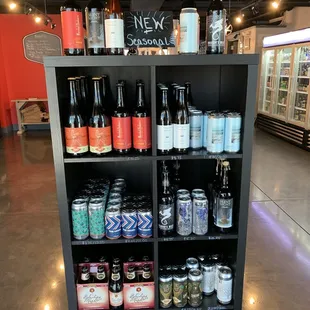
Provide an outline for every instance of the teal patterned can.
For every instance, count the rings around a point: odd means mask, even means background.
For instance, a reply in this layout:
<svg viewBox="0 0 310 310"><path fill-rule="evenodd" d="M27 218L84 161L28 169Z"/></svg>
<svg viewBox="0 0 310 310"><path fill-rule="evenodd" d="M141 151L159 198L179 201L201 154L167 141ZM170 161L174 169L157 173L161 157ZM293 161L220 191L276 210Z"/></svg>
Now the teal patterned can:
<svg viewBox="0 0 310 310"><path fill-rule="evenodd" d="M90 200L88 207L89 217L89 223L90 237L93 239L102 239L105 235L105 228L104 217L105 219L104 200L102 199L95 198Z"/></svg>
<svg viewBox="0 0 310 310"><path fill-rule="evenodd" d="M89 226L88 213L87 202L83 199L75 199L72 203L71 209L72 217L73 235L75 239L80 240L85 240L89 235Z"/></svg>

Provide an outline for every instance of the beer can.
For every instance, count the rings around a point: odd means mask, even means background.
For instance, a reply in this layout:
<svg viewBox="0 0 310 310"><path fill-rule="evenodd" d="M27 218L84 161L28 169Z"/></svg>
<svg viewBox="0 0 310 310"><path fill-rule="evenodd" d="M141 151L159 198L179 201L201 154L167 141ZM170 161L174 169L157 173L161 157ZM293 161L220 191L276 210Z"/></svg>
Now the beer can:
<svg viewBox="0 0 310 310"><path fill-rule="evenodd" d="M190 192L188 190L184 189L179 189L177 192L177 197L184 196L190 196Z"/></svg>
<svg viewBox="0 0 310 310"><path fill-rule="evenodd" d="M202 145L202 124L203 120L202 115L202 111L197 110L193 110L191 111L190 112L190 147L193 149L201 149Z"/></svg>
<svg viewBox="0 0 310 310"><path fill-rule="evenodd" d="M202 288L203 294L209 296L213 294L215 290L215 266L212 262L201 263L201 268L203 276L203 281Z"/></svg>
<svg viewBox="0 0 310 310"><path fill-rule="evenodd" d="M88 209L89 215L89 223L90 237L94 239L102 239L105 235L105 226L104 213L105 211L103 203L103 199L93 198L89 201Z"/></svg>
<svg viewBox="0 0 310 310"><path fill-rule="evenodd" d="M219 270L221 267L225 267L225 264L221 262L219 262L215 264L215 290L216 292L218 288L219 276Z"/></svg>
<svg viewBox="0 0 310 310"><path fill-rule="evenodd" d="M115 203L115 205L111 205L111 206L107 208L105 217L106 231L106 237L109 239L117 239L121 237L121 217L120 204Z"/></svg>
<svg viewBox="0 0 310 310"><path fill-rule="evenodd" d="M227 152L232 153L236 153L240 151L240 147L241 143L240 141L241 131L241 115L238 113L233 112L235 113L228 113L225 117L225 134L224 151Z"/></svg>
<svg viewBox="0 0 310 310"><path fill-rule="evenodd" d="M203 277L201 271L198 269L191 269L188 274L188 302L190 306L195 307L199 307L201 304L203 299L202 288L202 281Z"/></svg>
<svg viewBox="0 0 310 310"><path fill-rule="evenodd" d="M179 274L174 274L173 279L173 302L175 306L179 308L181 307L185 307L185 306L187 303L187 288L188 290L187 283L187 274L185 273Z"/></svg>
<svg viewBox="0 0 310 310"><path fill-rule="evenodd" d="M159 278L159 285L160 303L160 307L163 308L167 308L171 307L172 303L173 289L173 281L172 283L173 278L172 275L170 275L166 273L163 273Z"/></svg>
<svg viewBox="0 0 310 310"><path fill-rule="evenodd" d="M202 138L202 144L203 148L207 148L207 130L208 116L208 112L204 112L203 117L203 121Z"/></svg>
<svg viewBox="0 0 310 310"><path fill-rule="evenodd" d="M180 48L179 50L180 54L198 54L199 50L200 32L199 33L200 28L199 21L199 15L196 8L182 8L180 15Z"/></svg>
<svg viewBox="0 0 310 310"><path fill-rule="evenodd" d="M87 202L84 200L80 199L76 199L72 202L71 211L72 217L73 235L75 239L80 240L85 240L89 235L89 228L88 211Z"/></svg>
<svg viewBox="0 0 310 310"><path fill-rule="evenodd" d="M190 196L186 197L179 197L177 200L176 221L176 230L179 235L183 236L187 236L191 234L192 233L193 221L193 217L192 202Z"/></svg>
<svg viewBox="0 0 310 310"><path fill-rule="evenodd" d="M205 197L206 195L205 196L205 191L202 189L195 189L193 190L192 191L192 195L191 193L192 198L199 197Z"/></svg>
<svg viewBox="0 0 310 310"><path fill-rule="evenodd" d="M207 151L210 153L222 153L224 150L224 131L225 119L223 114L221 113L214 113L208 115L207 144Z"/></svg>
<svg viewBox="0 0 310 310"><path fill-rule="evenodd" d="M137 235L137 233L138 219L136 210L128 208L122 210L122 236L129 239L131 238L135 238Z"/></svg>
<svg viewBox="0 0 310 310"><path fill-rule="evenodd" d="M194 197L193 202L193 233L197 235L205 235L208 231L208 202L206 197Z"/></svg>
<svg viewBox="0 0 310 310"><path fill-rule="evenodd" d="M186 267L188 271L192 269L199 269L199 263L197 259L192 257L188 258L186 260Z"/></svg>
<svg viewBox="0 0 310 310"><path fill-rule="evenodd" d="M113 193L109 195L109 200L112 199L122 199L122 195L119 193Z"/></svg>
<svg viewBox="0 0 310 310"><path fill-rule="evenodd" d="M138 235L142 238L148 238L152 237L153 233L153 219L152 212L151 208L140 208L142 209L138 209Z"/></svg>
<svg viewBox="0 0 310 310"><path fill-rule="evenodd" d="M229 267L225 266L226 267L221 267L218 272L218 278L219 276L218 284L217 295L217 299L221 304L226 305L230 303L232 299L232 294L233 280L232 271Z"/></svg>

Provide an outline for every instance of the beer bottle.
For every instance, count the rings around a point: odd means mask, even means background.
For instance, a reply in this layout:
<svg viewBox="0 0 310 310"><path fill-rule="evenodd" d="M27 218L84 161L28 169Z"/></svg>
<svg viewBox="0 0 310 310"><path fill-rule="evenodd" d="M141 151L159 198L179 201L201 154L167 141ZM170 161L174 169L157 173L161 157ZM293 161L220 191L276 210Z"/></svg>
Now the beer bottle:
<svg viewBox="0 0 310 310"><path fill-rule="evenodd" d="M124 43L124 27L123 14L121 10L120 1L118 0L108 0L105 10L105 32L106 42L107 54L112 55L123 55Z"/></svg>
<svg viewBox="0 0 310 310"><path fill-rule="evenodd" d="M230 170L230 166L228 161L224 161L222 165L223 167L223 172L222 183L220 188L217 194L216 213L215 225L217 226L220 232L225 233L229 232L233 224L233 207L234 201L232 192L229 187L228 182L228 171Z"/></svg>
<svg viewBox="0 0 310 310"><path fill-rule="evenodd" d="M86 110L87 116L90 116L92 111L90 105L88 105L89 99L88 79L86 76L85 76L81 76L79 77L80 81L80 88L81 98L86 106Z"/></svg>
<svg viewBox="0 0 310 310"><path fill-rule="evenodd" d="M124 102L124 88L123 83L117 83L117 106L112 117L113 144L113 148L117 153L121 154L125 154L129 152L132 146L131 120L130 114L126 108Z"/></svg>
<svg viewBox="0 0 310 310"><path fill-rule="evenodd" d="M207 54L223 54L225 49L225 42L226 20L226 11L223 5L222 0L212 0L207 12L207 16L206 25L207 26L206 33L206 44Z"/></svg>
<svg viewBox="0 0 310 310"><path fill-rule="evenodd" d="M128 268L128 270L126 276L126 282L129 283L133 283L137 282L136 274L135 270L135 266L131 265Z"/></svg>
<svg viewBox="0 0 310 310"><path fill-rule="evenodd" d="M167 87L163 87L161 88L162 94L162 103L160 112L159 117L157 123L157 148L160 154L167 154L172 151L173 147L173 129L172 118L168 104L167 98L168 96L168 89Z"/></svg>
<svg viewBox="0 0 310 310"><path fill-rule="evenodd" d="M96 283L107 283L108 281L107 277L106 276L105 270L103 265L99 265L97 269L96 279Z"/></svg>
<svg viewBox="0 0 310 310"><path fill-rule="evenodd" d="M141 282L152 282L153 280L152 273L149 265L144 265L142 271L143 269L142 278Z"/></svg>
<svg viewBox="0 0 310 310"><path fill-rule="evenodd" d="M174 200L172 192L171 193L167 167L166 166L163 170L162 175L162 185L161 190L159 194L159 231L162 236L168 236L172 234L174 230L175 223L174 206Z"/></svg>
<svg viewBox="0 0 310 310"><path fill-rule="evenodd" d="M85 284L92 283L92 279L90 275L89 268L87 266L83 266L81 270L81 274L79 283L81 284Z"/></svg>
<svg viewBox="0 0 310 310"><path fill-rule="evenodd" d="M180 166L180 165L179 161L175 161L173 165L173 173L172 186L174 194L175 196L177 192L180 188L180 185L181 181L179 172Z"/></svg>
<svg viewBox="0 0 310 310"><path fill-rule="evenodd" d="M144 84L142 81L138 81L137 86L137 97L136 108L135 108L132 120L133 136L133 145L135 150L139 153L147 153L151 148L151 123L150 112L145 103L145 99Z"/></svg>
<svg viewBox="0 0 310 310"><path fill-rule="evenodd" d="M102 55L106 54L105 45L104 21L104 7L100 0L90 0L85 9L86 28L87 32L87 41L88 55Z"/></svg>
<svg viewBox="0 0 310 310"><path fill-rule="evenodd" d="M112 150L111 129L111 125L110 120L104 113L103 107L102 103L103 99L101 95L101 89L102 77L96 77L92 79L94 87L94 97L93 110L91 118L90 118L88 130L89 136L90 152L93 154L98 156L106 154Z"/></svg>
<svg viewBox="0 0 310 310"><path fill-rule="evenodd" d="M186 82L185 85L185 98L186 106L189 112L192 109L194 109L194 107L192 95L191 88L191 84L190 82Z"/></svg>
<svg viewBox="0 0 310 310"><path fill-rule="evenodd" d="M142 257L142 261L145 262L151 261L150 260L149 256L146 255Z"/></svg>
<svg viewBox="0 0 310 310"><path fill-rule="evenodd" d="M64 49L64 54L68 56L79 55L84 55L84 37L83 20L81 7L77 4L75 0L66 0L60 9L61 14L62 36L62 41Z"/></svg>
<svg viewBox="0 0 310 310"><path fill-rule="evenodd" d="M190 130L189 117L187 109L185 105L185 99L184 95L185 87L179 87L178 101L178 105L174 123L174 147L177 153L186 153L188 150L189 146L190 134Z"/></svg>
<svg viewBox="0 0 310 310"><path fill-rule="evenodd" d="M135 257L134 256L130 256L127 260L128 263L132 263L135 262Z"/></svg>
<svg viewBox="0 0 310 310"><path fill-rule="evenodd" d="M102 263L106 263L108 261L106 256L102 256L99 258L99 262Z"/></svg>
<svg viewBox="0 0 310 310"><path fill-rule="evenodd" d="M67 117L65 125L65 130L66 152L73 156L80 156L85 155L88 151L89 147L88 146L88 141L87 128L79 110L77 98L76 79L74 78L68 78L69 83L70 87L70 101L68 117Z"/></svg>
<svg viewBox="0 0 310 310"><path fill-rule="evenodd" d="M82 94L82 84L81 80L82 80L80 76L76 76L78 77L75 77L76 89L76 95L80 113L85 123L86 126L87 124L88 119L87 114L88 116L87 105L86 96L83 97Z"/></svg>
<svg viewBox="0 0 310 310"><path fill-rule="evenodd" d="M119 310L123 308L123 284L121 279L120 270L118 267L113 267L111 273L109 284L109 293L110 309L115 310Z"/></svg>
<svg viewBox="0 0 310 310"><path fill-rule="evenodd" d="M115 101L113 97L113 96L110 84L110 80L108 75L102 75L103 82L102 86L104 88L102 89L105 105L105 107L104 108L108 116L112 116L116 108Z"/></svg>
<svg viewBox="0 0 310 310"><path fill-rule="evenodd" d="M121 262L120 258L114 258L112 262L112 268L117 267L115 268L119 268L121 271Z"/></svg>

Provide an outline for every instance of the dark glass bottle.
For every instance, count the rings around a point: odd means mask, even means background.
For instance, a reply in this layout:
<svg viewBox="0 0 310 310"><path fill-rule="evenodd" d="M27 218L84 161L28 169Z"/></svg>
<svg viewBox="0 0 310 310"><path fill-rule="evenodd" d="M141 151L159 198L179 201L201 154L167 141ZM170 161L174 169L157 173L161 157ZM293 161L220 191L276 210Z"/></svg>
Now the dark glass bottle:
<svg viewBox="0 0 310 310"><path fill-rule="evenodd" d="M85 123L86 125L88 121L88 119L87 103L86 98L86 94L85 92L83 96L82 89L82 78L80 77L75 77L76 89L76 93L78 104L81 114L82 117Z"/></svg>
<svg viewBox="0 0 310 310"><path fill-rule="evenodd" d="M84 55L84 38L83 19L81 7L77 4L75 0L66 0L60 9L61 14L62 36L62 41L64 50L64 54L68 56L80 55Z"/></svg>
<svg viewBox="0 0 310 310"><path fill-rule="evenodd" d="M124 88L123 83L117 83L117 106L112 117L113 144L113 148L117 153L122 154L127 154L131 150L132 144L131 117L125 105L124 100Z"/></svg>
<svg viewBox="0 0 310 310"><path fill-rule="evenodd" d="M162 236L167 236L171 235L174 231L175 223L174 204L174 200L173 195L170 188L169 176L168 173L167 168L164 168L162 174L162 186L159 195L159 231Z"/></svg>
<svg viewBox="0 0 310 310"><path fill-rule="evenodd" d="M108 116L112 116L116 108L115 101L113 97L112 91L111 89L110 80L108 75L102 75L103 83L102 85L103 87L102 91L103 93L104 98L105 106L104 108Z"/></svg>
<svg viewBox="0 0 310 310"><path fill-rule="evenodd" d="M161 88L162 94L162 101L161 108L157 122L157 148L159 153L162 154L167 154L171 152L173 148L173 127L172 118L168 104L168 89L167 87L163 87Z"/></svg>
<svg viewBox="0 0 310 310"><path fill-rule="evenodd" d="M179 87L178 92L179 90L178 99L178 105L174 123L174 147L177 153L185 153L187 152L189 147L190 133L190 128L188 111L185 104L185 97L184 95L185 87Z"/></svg>
<svg viewBox="0 0 310 310"><path fill-rule="evenodd" d="M88 55L106 55L105 43L104 22L104 7L100 0L90 0L85 9L86 28L87 32L87 41Z"/></svg>
<svg viewBox="0 0 310 310"><path fill-rule="evenodd" d="M117 267L115 268L119 268L121 271L121 262L120 258L114 258L112 262L112 268Z"/></svg>
<svg viewBox="0 0 310 310"><path fill-rule="evenodd" d="M108 262L108 261L106 256L102 256L99 258L99 262L101 263L105 263Z"/></svg>
<svg viewBox="0 0 310 310"><path fill-rule="evenodd" d="M108 0L105 10L105 32L107 53L110 55L123 55L124 43L124 27L123 14L121 10L120 0Z"/></svg>
<svg viewBox="0 0 310 310"><path fill-rule="evenodd" d="M149 256L146 255L142 257L142 261L145 262L151 261L150 260Z"/></svg>
<svg viewBox="0 0 310 310"><path fill-rule="evenodd" d="M181 181L180 175L179 173L180 165L179 161L175 161L173 165L173 174L172 183L174 191L174 195L176 195L177 191L180 189L180 185Z"/></svg>
<svg viewBox="0 0 310 310"><path fill-rule="evenodd" d="M210 212L212 212L212 215L214 223L215 223L216 212L217 194L219 189L221 185L221 160L217 159L217 161L215 175L213 182L210 185Z"/></svg>
<svg viewBox="0 0 310 310"><path fill-rule="evenodd" d="M144 83L138 80L137 86L136 103L136 107L134 111L132 119L133 139L133 146L136 152L146 154L150 150L152 145L151 142L151 122L150 111L146 105L145 100Z"/></svg>
<svg viewBox="0 0 310 310"><path fill-rule="evenodd" d="M150 282L154 281L153 278L151 270L149 265L144 265L142 271L142 278L141 282Z"/></svg>
<svg viewBox="0 0 310 310"><path fill-rule="evenodd" d="M222 0L212 0L207 12L206 28L206 44L207 54L223 54L225 50L225 42L226 20L226 11L223 5Z"/></svg>
<svg viewBox="0 0 310 310"><path fill-rule="evenodd" d="M118 267L113 267L111 273L109 284L109 293L110 309L115 310L119 310L123 309L123 285L121 277L120 270Z"/></svg>
<svg viewBox="0 0 310 310"><path fill-rule="evenodd" d="M103 265L99 265L97 269L96 279L95 282L98 283L107 283L108 281L108 279L106 275L105 270Z"/></svg>
<svg viewBox="0 0 310 310"><path fill-rule="evenodd" d="M98 156L104 155L112 151L111 127L111 123L109 118L104 114L103 103L103 99L101 95L101 89L102 77L96 77L92 79L94 87L94 95L93 110L92 115L90 119L88 128L89 138L90 152L95 155Z"/></svg>
<svg viewBox="0 0 310 310"><path fill-rule="evenodd" d="M80 280L79 283L81 284L85 284L92 283L92 278L90 274L89 269L87 266L83 266L81 270Z"/></svg>
<svg viewBox="0 0 310 310"><path fill-rule="evenodd" d="M229 232L233 224L233 204L234 202L233 195L228 183L228 171L230 170L229 161L224 161L222 165L223 167L223 172L222 183L220 188L217 194L216 215L215 224L220 232L225 233Z"/></svg>
<svg viewBox="0 0 310 310"><path fill-rule="evenodd" d="M127 261L128 263L132 263L136 261L134 256L130 256Z"/></svg>
<svg viewBox="0 0 310 310"><path fill-rule="evenodd" d="M70 100L68 117L66 119L65 126L65 130L66 152L73 156L80 156L85 155L88 151L89 147L88 146L88 139L87 128L83 119L80 113L77 99L76 78L68 78L69 83L70 87Z"/></svg>
<svg viewBox="0 0 310 310"><path fill-rule="evenodd" d="M191 89L191 84L190 82L186 82L185 85L185 98L186 106L189 112L190 110L195 108L193 102L192 94Z"/></svg>
<svg viewBox="0 0 310 310"><path fill-rule="evenodd" d="M135 266L130 265L128 268L128 270L126 276L126 282L129 283L133 283L138 282L136 276Z"/></svg>

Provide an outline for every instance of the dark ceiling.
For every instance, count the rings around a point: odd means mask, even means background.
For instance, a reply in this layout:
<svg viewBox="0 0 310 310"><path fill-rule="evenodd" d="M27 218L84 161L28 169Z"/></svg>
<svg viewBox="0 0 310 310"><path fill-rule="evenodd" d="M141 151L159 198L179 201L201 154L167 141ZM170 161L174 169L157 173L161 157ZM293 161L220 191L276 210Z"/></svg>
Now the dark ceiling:
<svg viewBox="0 0 310 310"><path fill-rule="evenodd" d="M284 11L297 6L310 6L310 0L281 0L281 4L278 10L271 9L271 4L272 0L223 0L224 5L230 14L232 23L233 23L233 17L237 15L242 9L242 13L245 14L243 27L260 24L266 24L271 19L282 15ZM120 0L123 10L160 10L173 11L175 16L178 17L181 9L182 0ZM200 15L202 24L205 24L204 17L211 0L207 1L203 0L196 0L196 5ZM47 0L47 10L48 14L54 14L59 12L59 7L63 4L64 0ZM31 0L27 1L41 10L44 11L44 0ZM7 4L12 1L8 0L0 0L0 13L8 13ZM77 0L83 9L90 0ZM15 1L21 3L23 1ZM255 6L255 10L251 9Z"/></svg>

